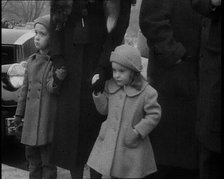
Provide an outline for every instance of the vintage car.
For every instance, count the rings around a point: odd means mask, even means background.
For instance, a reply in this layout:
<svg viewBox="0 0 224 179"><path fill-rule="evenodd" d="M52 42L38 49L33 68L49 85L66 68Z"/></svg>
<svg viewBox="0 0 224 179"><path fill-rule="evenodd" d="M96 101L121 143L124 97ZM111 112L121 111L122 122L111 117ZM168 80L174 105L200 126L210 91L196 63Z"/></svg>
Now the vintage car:
<svg viewBox="0 0 224 179"><path fill-rule="evenodd" d="M25 69L26 65L26 60L30 55L36 51L34 43L34 38L35 34L33 30L17 29L2 29L2 41L1 54L2 52L1 59L1 92L2 90L1 99L2 114L1 116L2 136L1 138L3 142L7 136L15 136L15 126L13 122L14 117L18 99L19 92L23 82Z"/></svg>

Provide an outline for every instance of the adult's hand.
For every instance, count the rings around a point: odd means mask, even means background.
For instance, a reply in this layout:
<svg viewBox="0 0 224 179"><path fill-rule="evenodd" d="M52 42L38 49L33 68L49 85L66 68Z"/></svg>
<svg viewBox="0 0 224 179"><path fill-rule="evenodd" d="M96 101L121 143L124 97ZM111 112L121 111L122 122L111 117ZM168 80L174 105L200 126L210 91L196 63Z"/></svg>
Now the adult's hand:
<svg viewBox="0 0 224 179"><path fill-rule="evenodd" d="M56 69L55 74L56 72L56 77L60 80L64 80L67 74L67 72L64 66L63 65L60 69Z"/></svg>
<svg viewBox="0 0 224 179"><path fill-rule="evenodd" d="M22 121L22 117L18 116L15 116L14 123L17 127Z"/></svg>
<svg viewBox="0 0 224 179"><path fill-rule="evenodd" d="M92 79L92 86L98 79L99 81L99 74L95 74Z"/></svg>
<svg viewBox="0 0 224 179"><path fill-rule="evenodd" d="M182 59L179 59L178 62L177 60L175 64L178 64L182 62Z"/></svg>
<svg viewBox="0 0 224 179"><path fill-rule="evenodd" d="M211 0L211 4L216 7L219 6L221 6L221 0Z"/></svg>

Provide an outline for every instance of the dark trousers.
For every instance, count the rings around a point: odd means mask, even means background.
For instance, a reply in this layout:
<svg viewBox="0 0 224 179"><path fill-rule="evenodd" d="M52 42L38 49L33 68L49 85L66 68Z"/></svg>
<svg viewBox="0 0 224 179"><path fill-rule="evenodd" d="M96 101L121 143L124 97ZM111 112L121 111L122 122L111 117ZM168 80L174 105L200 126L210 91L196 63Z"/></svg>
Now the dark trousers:
<svg viewBox="0 0 224 179"><path fill-rule="evenodd" d="M102 175L96 171L94 169L90 168L90 175L91 179L101 179ZM143 179L151 179L150 176L146 176L148 177L144 177ZM114 179L118 179L120 178L112 177L110 178Z"/></svg>
<svg viewBox="0 0 224 179"><path fill-rule="evenodd" d="M199 178L198 171L199 170L187 169L178 167L168 166L161 165L157 165L158 169L158 171L150 176L151 178L149 179L197 179Z"/></svg>
<svg viewBox="0 0 224 179"><path fill-rule="evenodd" d="M29 179L43 179L41 178L48 179L56 179L57 177L57 168L49 162L50 150L51 145L47 144L49 145L37 146L26 146L25 151L26 159L28 160L29 164Z"/></svg>
<svg viewBox="0 0 224 179"><path fill-rule="evenodd" d="M70 170L71 178L74 179L82 179L83 177L83 173L84 165L82 164L78 164L80 165L76 165L73 170Z"/></svg>
<svg viewBox="0 0 224 179"><path fill-rule="evenodd" d="M221 162L222 158L221 154L214 152L213 152L202 146L200 152L200 161L199 165L200 171L200 179L221 179Z"/></svg>

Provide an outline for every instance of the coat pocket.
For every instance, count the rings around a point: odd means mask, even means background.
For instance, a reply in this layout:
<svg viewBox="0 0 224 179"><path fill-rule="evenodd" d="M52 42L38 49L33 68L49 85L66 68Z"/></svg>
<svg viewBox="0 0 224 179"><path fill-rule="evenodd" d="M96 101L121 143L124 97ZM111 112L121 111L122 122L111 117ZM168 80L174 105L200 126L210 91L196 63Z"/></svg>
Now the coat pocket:
<svg viewBox="0 0 224 179"><path fill-rule="evenodd" d="M107 121L104 121L101 125L100 131L99 134L99 138L100 140L104 140L107 128Z"/></svg>
<svg viewBox="0 0 224 179"><path fill-rule="evenodd" d="M128 127L126 130L124 138L124 145L130 148L134 148L138 146L140 141L140 136L134 132L133 128L132 127Z"/></svg>

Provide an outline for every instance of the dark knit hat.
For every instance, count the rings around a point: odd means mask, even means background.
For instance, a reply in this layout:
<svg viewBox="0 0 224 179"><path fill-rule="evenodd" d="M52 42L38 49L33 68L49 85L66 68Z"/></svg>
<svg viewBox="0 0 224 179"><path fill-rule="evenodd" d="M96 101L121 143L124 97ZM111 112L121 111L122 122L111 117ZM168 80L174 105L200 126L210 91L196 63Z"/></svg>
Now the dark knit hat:
<svg viewBox="0 0 224 179"><path fill-rule="evenodd" d="M38 23L43 25L44 26L49 30L50 28L50 15L48 14L49 15L42 16L38 18L34 21L34 27L35 27L37 23L38 25Z"/></svg>
<svg viewBox="0 0 224 179"><path fill-rule="evenodd" d="M140 53L138 49L126 44L116 47L115 49L111 54L110 58L110 62L115 62L120 64L124 66L137 72L141 72L142 68L141 57Z"/></svg>

